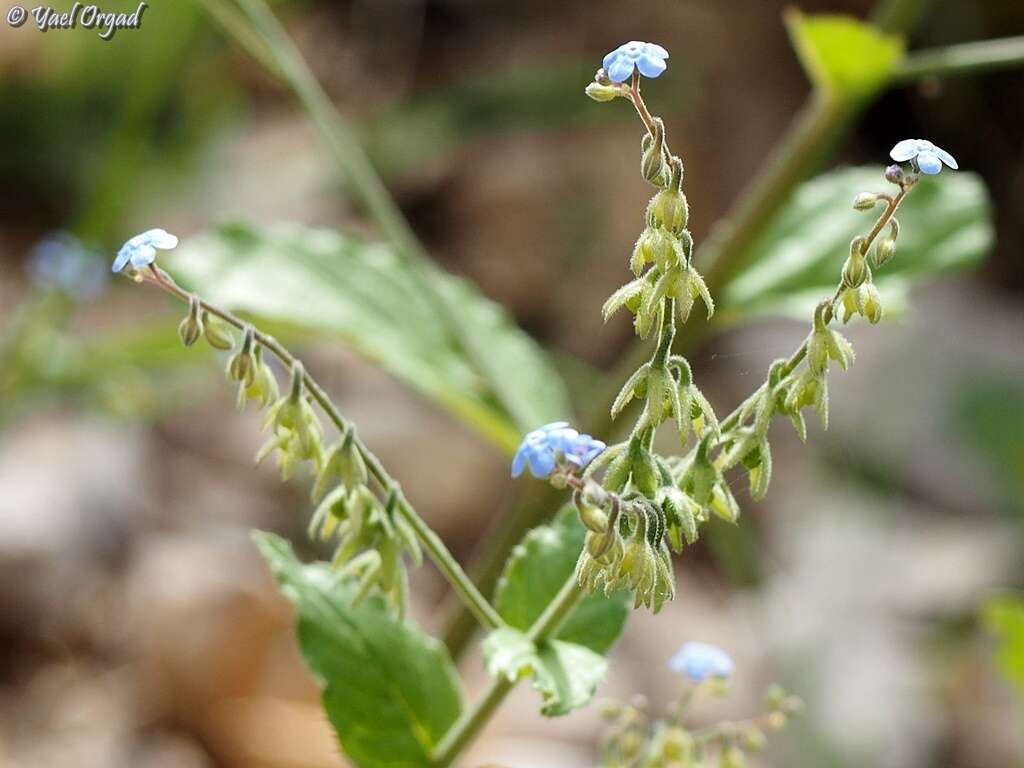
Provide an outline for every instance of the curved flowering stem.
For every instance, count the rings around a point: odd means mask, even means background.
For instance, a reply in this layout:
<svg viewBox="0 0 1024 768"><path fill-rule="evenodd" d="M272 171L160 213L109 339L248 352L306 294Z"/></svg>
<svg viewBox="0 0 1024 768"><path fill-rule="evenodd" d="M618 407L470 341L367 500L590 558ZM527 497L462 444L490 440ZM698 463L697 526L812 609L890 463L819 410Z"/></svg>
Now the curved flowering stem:
<svg viewBox="0 0 1024 768"><path fill-rule="evenodd" d="M416 512L405 496L398 482L393 479L380 461L354 432L352 425L344 418L324 390L303 366L301 375L304 387L326 415L342 434L351 434L354 445L363 459L370 474L393 503L395 511L401 515L412 528L435 564L480 624L488 629L498 628L504 624L500 616L469 578L438 536ZM298 359L274 337L259 331L250 324L232 313L194 295L179 287L168 274L151 263L146 270L135 272L138 277L189 304L198 304L199 308L219 318L235 328L251 335L254 341L273 354L289 369L295 369Z"/></svg>

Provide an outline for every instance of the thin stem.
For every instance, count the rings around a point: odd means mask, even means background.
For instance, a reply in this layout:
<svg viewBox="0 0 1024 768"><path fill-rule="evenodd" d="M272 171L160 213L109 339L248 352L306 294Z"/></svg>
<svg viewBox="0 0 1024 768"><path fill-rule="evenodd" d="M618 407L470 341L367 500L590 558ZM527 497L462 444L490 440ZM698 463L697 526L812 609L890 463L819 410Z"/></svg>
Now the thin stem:
<svg viewBox="0 0 1024 768"><path fill-rule="evenodd" d="M907 83L927 77L952 77L1024 66L1024 36L967 43L916 52L907 56L894 75L894 83Z"/></svg>
<svg viewBox="0 0 1024 768"><path fill-rule="evenodd" d="M465 573L437 535L415 511L404 495L399 485L387 472L380 460L370 451L357 434L353 434L353 441L363 458L369 472L385 492L396 496L395 508L413 527L432 560L464 602L468 609L485 628L494 629L504 625L502 619ZM313 376L303 366L303 383L307 391L339 431L346 432L352 428ZM149 272L140 273L145 281L153 284L184 302L191 302L193 295L181 288L163 271L151 265ZM272 353L290 370L298 359L273 337L253 328L253 337L260 345ZM241 331L252 325L232 313L200 298L199 307Z"/></svg>
<svg viewBox="0 0 1024 768"><path fill-rule="evenodd" d="M518 428L532 427L528 415L522 411L511 380L495 368L491 356L440 290L441 271L433 262L381 180L348 124L340 115L305 62L304 58L264 0L239 0L257 32L265 41L282 75L312 119L352 188L386 238L392 243L422 284L424 296L445 326L456 346L461 348L486 381Z"/></svg>
<svg viewBox="0 0 1024 768"><path fill-rule="evenodd" d="M504 676L500 675L492 680L481 699L462 715L438 744L432 764L440 768L448 767L474 739L515 685ZM557 595L525 634L532 643L540 643L554 635L584 594L577 583L576 574L572 574L562 587Z"/></svg>

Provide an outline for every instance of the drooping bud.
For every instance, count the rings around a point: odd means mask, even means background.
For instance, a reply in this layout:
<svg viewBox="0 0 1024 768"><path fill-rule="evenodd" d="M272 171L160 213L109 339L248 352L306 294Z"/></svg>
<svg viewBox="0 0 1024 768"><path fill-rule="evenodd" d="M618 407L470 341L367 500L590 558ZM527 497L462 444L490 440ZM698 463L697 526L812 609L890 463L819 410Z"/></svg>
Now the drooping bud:
<svg viewBox="0 0 1024 768"><path fill-rule="evenodd" d="M863 314L872 324L876 324L883 318L883 309L880 295L873 282L867 282L860 289L863 293Z"/></svg>
<svg viewBox="0 0 1024 768"><path fill-rule="evenodd" d="M673 245L671 237L659 227L647 227L641 234L634 247L630 260L630 269L638 277L648 263L657 263L663 265L667 263L673 254Z"/></svg>
<svg viewBox="0 0 1024 768"><path fill-rule="evenodd" d="M659 192L651 199L648 209L648 217L657 224L678 237L686 229L689 214L687 198L682 191L683 166L682 161L675 155L671 160L672 173L668 188Z"/></svg>
<svg viewBox="0 0 1024 768"><path fill-rule="evenodd" d="M241 346L237 353L230 358L227 368L227 374L230 380L243 383L247 386L252 385L255 377L256 361L253 353L254 339L255 332L252 325L247 325L243 337Z"/></svg>
<svg viewBox="0 0 1024 768"><path fill-rule="evenodd" d="M893 258L896 252L896 241L899 234L899 223L894 217L889 224L889 232L879 240L872 252L872 263L877 268L882 266Z"/></svg>
<svg viewBox="0 0 1024 768"><path fill-rule="evenodd" d="M850 244L850 254L843 267L842 276L843 285L852 288L859 287L867 278L869 273L863 250L865 238L857 236Z"/></svg>
<svg viewBox="0 0 1024 768"><path fill-rule="evenodd" d="M655 118L655 130L653 138L650 133L645 134L642 145L641 170L643 177L652 184L658 187L665 187L670 180L670 171L665 158L664 142L665 138L665 130L663 121L659 118Z"/></svg>
<svg viewBox="0 0 1024 768"><path fill-rule="evenodd" d="M188 314L179 325L178 329L179 335L183 343L186 347L190 347L196 342L203 332L202 312L199 298L194 293L190 298L190 305Z"/></svg>
<svg viewBox="0 0 1024 768"><path fill-rule="evenodd" d="M231 349L233 345L233 340L225 324L214 316L207 312L203 312L202 319L203 331L208 344L213 348L224 351Z"/></svg>

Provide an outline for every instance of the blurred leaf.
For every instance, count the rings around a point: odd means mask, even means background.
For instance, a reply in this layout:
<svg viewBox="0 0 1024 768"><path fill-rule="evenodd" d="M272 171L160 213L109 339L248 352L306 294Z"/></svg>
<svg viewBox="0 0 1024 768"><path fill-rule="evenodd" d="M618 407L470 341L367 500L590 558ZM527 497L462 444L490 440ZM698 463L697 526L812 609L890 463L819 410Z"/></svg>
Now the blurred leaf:
<svg viewBox="0 0 1024 768"><path fill-rule="evenodd" d="M350 606L351 593L337 582L337 575L324 563L305 565L297 560L289 544L275 535L259 532L253 536L284 594L294 603L298 616L298 640L306 662L323 687L323 705L347 756L360 768L430 766L430 752L462 711L462 697L456 672L443 646L410 623L394 618L379 598L370 598L356 607Z"/></svg>
<svg viewBox="0 0 1024 768"><path fill-rule="evenodd" d="M722 320L728 322L766 314L783 314L807 320L816 304L835 290L851 239L870 230L876 216L851 209L853 199L860 191L881 191L885 185L878 167L834 170L800 185L750 249L744 263L726 289L720 303ZM875 273L875 282L881 293L887 314L896 314L905 303L907 292L915 281L936 273L965 268L981 262L993 242L992 216L987 192L978 175L962 172L922 179L897 212L901 227L895 258Z"/></svg>
<svg viewBox="0 0 1024 768"><path fill-rule="evenodd" d="M903 55L904 45L900 37L884 34L871 25L852 17L829 14L805 15L796 10L789 10L784 17L793 45L804 69L815 88L823 92L853 100L865 99L883 87L889 80Z"/></svg>
<svg viewBox="0 0 1024 768"><path fill-rule="evenodd" d="M542 695L542 714L549 717L560 716L589 703L598 685L603 679L607 670L607 663L604 657L581 645L555 640L542 642L535 646L522 631L506 627L489 634L483 646L488 671L495 676L503 676L512 683L525 676L533 677L533 685Z"/></svg>
<svg viewBox="0 0 1024 768"><path fill-rule="evenodd" d="M496 590L495 607L509 626L526 631L541 614L574 572L577 560L584 544L585 530L573 507L569 506L562 510L554 522L535 528L527 533L523 540L512 552ZM557 638L584 646L598 653L606 653L621 634L629 611L629 593L621 591L607 597L599 593L584 597L557 633Z"/></svg>
<svg viewBox="0 0 1024 768"><path fill-rule="evenodd" d="M563 384L541 349L516 325L501 306L485 298L468 282L453 275L439 275L441 293L457 309L466 326L490 354L516 399L515 408L523 423L517 424L489 392L488 385L453 342L420 289L420 281L388 246L364 242L327 230L286 224L262 228L233 224L188 241L168 261L180 281L213 302L235 310L313 331L337 334L361 354L434 399L510 453L515 449L524 430L566 416L570 410Z"/></svg>
<svg viewBox="0 0 1024 768"><path fill-rule="evenodd" d="M994 482L1003 487L1010 507L1019 515L1024 516L1024 389L1018 381L989 379L974 372L964 383L953 409L956 420L957 431L962 434L991 471Z"/></svg>
<svg viewBox="0 0 1024 768"><path fill-rule="evenodd" d="M999 648L997 652L997 661L1004 676L1017 690L1024 701L1024 595L1007 595L989 600L984 609L984 619L987 629L999 640Z"/></svg>

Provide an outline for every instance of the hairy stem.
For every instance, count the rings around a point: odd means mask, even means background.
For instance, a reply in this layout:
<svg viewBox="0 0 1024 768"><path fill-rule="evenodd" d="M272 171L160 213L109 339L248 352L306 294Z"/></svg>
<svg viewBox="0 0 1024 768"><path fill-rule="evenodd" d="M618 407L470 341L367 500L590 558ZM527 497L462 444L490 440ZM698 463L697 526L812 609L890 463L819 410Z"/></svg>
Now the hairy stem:
<svg viewBox="0 0 1024 768"><path fill-rule="evenodd" d="M386 494L394 494L396 499L395 508L413 528L432 560L478 622L486 628L493 629L503 625L502 619L469 578L438 536L415 511L404 495L399 484L388 473L378 458L370 451L357 434L353 434L353 440L370 473ZM351 430L351 425L347 422L321 386L304 367L303 382L306 390L340 432ZM153 284L184 302L189 302L193 295L180 287L163 271L152 265L149 271L140 273L145 281ZM254 329L253 338L263 347L273 354L290 370L298 359L273 337ZM200 298L199 307L241 331L251 325L230 312Z"/></svg>

